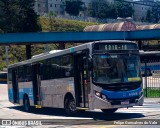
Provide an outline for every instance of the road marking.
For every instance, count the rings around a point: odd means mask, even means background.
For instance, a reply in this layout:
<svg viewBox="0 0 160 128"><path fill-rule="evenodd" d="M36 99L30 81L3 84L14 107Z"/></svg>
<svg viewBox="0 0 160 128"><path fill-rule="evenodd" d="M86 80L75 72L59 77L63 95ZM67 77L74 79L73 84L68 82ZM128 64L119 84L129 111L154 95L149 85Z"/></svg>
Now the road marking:
<svg viewBox="0 0 160 128"><path fill-rule="evenodd" d="M80 119L84 120L87 119L85 120L90 120L94 118L88 118L74 117L64 117L56 116L57 117L52 116L54 117L50 116L52 117L45 116L40 117L43 119L66 119L71 120L78 119L82 120Z"/></svg>
<svg viewBox="0 0 160 128"><path fill-rule="evenodd" d="M25 128L25 126L0 126L0 128Z"/></svg>
<svg viewBox="0 0 160 128"><path fill-rule="evenodd" d="M118 127L118 125L109 125L105 126L107 125L100 126L102 125L98 126L98 128L109 128Z"/></svg>
<svg viewBox="0 0 160 128"><path fill-rule="evenodd" d="M145 104L142 106L136 106L126 109L128 108L122 108L117 110L117 112L128 113L140 113L155 112L159 112L160 110L160 104Z"/></svg>
<svg viewBox="0 0 160 128"><path fill-rule="evenodd" d="M116 125L74 125L72 126L65 126L62 128L85 128L89 127L94 128L108 128L119 127ZM55 126L55 128L56 128L56 127Z"/></svg>
<svg viewBox="0 0 160 128"><path fill-rule="evenodd" d="M93 128L112 128L117 127L118 128L120 126L116 125L88 125L91 126ZM86 128L87 125L85 125L84 128ZM80 128L82 127L77 127Z"/></svg>

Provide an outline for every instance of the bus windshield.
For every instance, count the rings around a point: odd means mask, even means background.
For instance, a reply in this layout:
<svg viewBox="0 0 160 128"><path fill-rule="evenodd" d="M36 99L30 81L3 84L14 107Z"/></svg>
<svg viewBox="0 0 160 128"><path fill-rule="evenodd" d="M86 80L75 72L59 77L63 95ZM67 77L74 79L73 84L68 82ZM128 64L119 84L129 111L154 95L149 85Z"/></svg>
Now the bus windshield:
<svg viewBox="0 0 160 128"><path fill-rule="evenodd" d="M118 83L116 82L121 83L128 82L139 81L141 80L140 75L140 67L139 62L140 60L138 55L134 54L94 54L93 57L93 81L97 83L105 83L103 84Z"/></svg>

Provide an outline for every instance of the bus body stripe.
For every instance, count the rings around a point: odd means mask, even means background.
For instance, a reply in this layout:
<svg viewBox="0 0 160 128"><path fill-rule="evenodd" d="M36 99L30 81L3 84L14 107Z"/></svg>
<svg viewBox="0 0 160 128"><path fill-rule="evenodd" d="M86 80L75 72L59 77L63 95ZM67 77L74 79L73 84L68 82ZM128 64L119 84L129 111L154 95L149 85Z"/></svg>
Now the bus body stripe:
<svg viewBox="0 0 160 128"><path fill-rule="evenodd" d="M123 91L116 91L118 92L112 91L103 90L100 92L104 95L108 97L106 98L113 99L118 99L125 98L129 98L137 96L139 96L142 90L141 86L140 88L136 89L137 90Z"/></svg>

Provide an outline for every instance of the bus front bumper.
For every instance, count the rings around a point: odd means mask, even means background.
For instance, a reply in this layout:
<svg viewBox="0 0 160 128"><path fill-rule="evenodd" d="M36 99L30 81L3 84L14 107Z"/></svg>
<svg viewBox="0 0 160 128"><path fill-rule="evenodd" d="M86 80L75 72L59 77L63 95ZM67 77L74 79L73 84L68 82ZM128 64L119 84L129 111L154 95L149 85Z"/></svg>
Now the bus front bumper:
<svg viewBox="0 0 160 128"><path fill-rule="evenodd" d="M125 108L135 106L142 106L144 101L143 93L141 96L137 98L137 97L129 99L117 100L119 99L113 100L104 100L96 96L95 96L93 104L93 108L96 109L104 109L119 108Z"/></svg>

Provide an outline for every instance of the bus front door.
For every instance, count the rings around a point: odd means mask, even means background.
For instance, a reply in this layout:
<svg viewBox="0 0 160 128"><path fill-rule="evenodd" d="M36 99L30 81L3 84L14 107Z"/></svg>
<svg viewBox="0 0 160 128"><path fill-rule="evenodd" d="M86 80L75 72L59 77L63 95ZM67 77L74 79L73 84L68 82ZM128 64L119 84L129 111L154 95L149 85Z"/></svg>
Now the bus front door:
<svg viewBox="0 0 160 128"><path fill-rule="evenodd" d="M75 54L74 57L74 70L75 86L75 92L76 102L76 106L82 108L87 108L89 107L88 100L88 88L87 84L88 86L87 81L88 81L87 78L88 80L87 75L88 70L87 67L87 60L86 53L83 53L79 54Z"/></svg>
<svg viewBox="0 0 160 128"><path fill-rule="evenodd" d="M34 103L36 105L41 105L41 101L40 90L41 81L40 74L40 67L41 69L40 64L33 64L32 67L32 74L33 78L32 76L33 81L32 79L33 85L33 89Z"/></svg>
<svg viewBox="0 0 160 128"><path fill-rule="evenodd" d="M18 78L17 69L13 69L12 72L12 79L13 93L13 102L15 103L19 103L19 93L18 89L19 91L18 86Z"/></svg>

